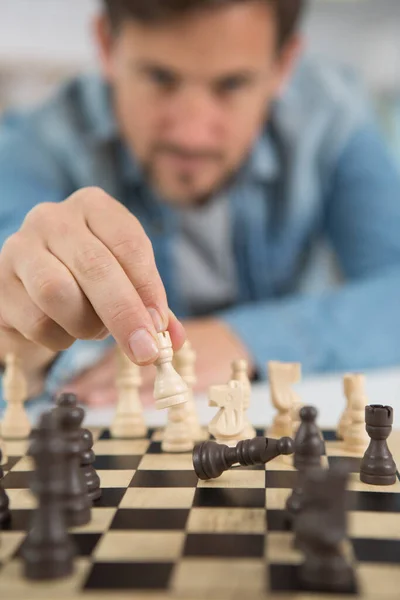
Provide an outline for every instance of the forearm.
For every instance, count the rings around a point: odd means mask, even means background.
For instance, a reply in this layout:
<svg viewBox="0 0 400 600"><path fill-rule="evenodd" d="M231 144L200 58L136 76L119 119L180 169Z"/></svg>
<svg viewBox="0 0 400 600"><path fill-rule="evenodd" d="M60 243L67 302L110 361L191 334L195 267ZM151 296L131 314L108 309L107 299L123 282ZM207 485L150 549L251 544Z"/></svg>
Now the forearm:
<svg viewBox="0 0 400 600"><path fill-rule="evenodd" d="M303 364L303 373L366 369L400 363L400 268L372 277L347 284L337 290L318 296L295 296L279 301L271 301L248 305L223 312L220 316L233 330L246 346L251 354L261 376L266 378L266 364L268 360L299 361Z"/></svg>

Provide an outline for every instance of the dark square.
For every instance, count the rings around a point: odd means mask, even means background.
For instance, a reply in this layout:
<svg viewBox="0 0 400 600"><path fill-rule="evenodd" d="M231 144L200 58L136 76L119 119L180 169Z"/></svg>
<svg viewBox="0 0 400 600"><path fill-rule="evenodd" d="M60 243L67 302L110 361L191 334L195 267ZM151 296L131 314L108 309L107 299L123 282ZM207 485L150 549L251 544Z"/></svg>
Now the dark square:
<svg viewBox="0 0 400 600"><path fill-rule="evenodd" d="M8 472L2 480L3 488L8 489L29 489L30 485L30 481L32 476L32 471L12 471Z"/></svg>
<svg viewBox="0 0 400 600"><path fill-rule="evenodd" d="M98 533L73 533L75 534L70 534L74 545L75 551L77 556L91 556L97 544L102 536L102 534ZM14 558L20 558L23 546L27 538L25 538L18 548L14 555Z"/></svg>
<svg viewBox="0 0 400 600"><path fill-rule="evenodd" d="M142 455L98 455L93 465L95 469L104 470L133 470L138 468L139 464L142 459Z"/></svg>
<svg viewBox="0 0 400 600"><path fill-rule="evenodd" d="M269 576L267 579L270 583L270 590L273 591L286 592L303 591L319 593L345 594L354 595L358 593L356 582L354 577L349 587L339 591L332 591L324 589L310 589L301 583L299 574L300 570L300 565L279 564L273 564L269 566Z"/></svg>
<svg viewBox="0 0 400 600"><path fill-rule="evenodd" d="M334 465L340 464L347 468L351 473L360 473L360 468L362 457L334 456L328 456L328 462L330 467Z"/></svg>
<svg viewBox="0 0 400 600"><path fill-rule="evenodd" d="M288 517L288 513L284 510L269 510L267 509L266 513L267 531L287 531L291 530L291 522Z"/></svg>
<svg viewBox="0 0 400 600"><path fill-rule="evenodd" d="M148 589L157 590L168 590L169 582L174 564L170 563L107 563L95 563L84 586L84 590L117 590L115 589L136 590Z"/></svg>
<svg viewBox="0 0 400 600"><path fill-rule="evenodd" d="M265 478L265 482L266 488L288 488L292 489L295 485L297 481L298 476L297 471L270 471L269 472L267 468Z"/></svg>
<svg viewBox="0 0 400 600"><path fill-rule="evenodd" d="M194 507L231 507L254 508L265 508L265 489L260 489L250 488L246 489L218 488L197 488L195 494L193 504Z"/></svg>
<svg viewBox="0 0 400 600"><path fill-rule="evenodd" d="M2 467L4 472L5 471L9 471L24 457L16 456L9 456L7 462Z"/></svg>
<svg viewBox="0 0 400 600"><path fill-rule="evenodd" d="M12 531L26 531L31 527L33 511L26 509L22 509L20 510L11 510L11 516L10 520L2 524L0 528L5 530Z"/></svg>
<svg viewBox="0 0 400 600"><path fill-rule="evenodd" d="M159 441L152 441L149 446L147 450L146 454L160 454L162 453L161 442Z"/></svg>
<svg viewBox="0 0 400 600"><path fill-rule="evenodd" d="M400 512L400 493L386 493L366 492L348 491L346 497L347 507L346 505L347 510L357 511L380 512L391 512L396 513Z"/></svg>
<svg viewBox="0 0 400 600"><path fill-rule="evenodd" d="M165 471L161 470L137 470L133 477L129 487L196 487L198 479L194 471L176 470Z"/></svg>
<svg viewBox="0 0 400 600"><path fill-rule="evenodd" d="M360 562L387 563L400 564L400 540L387 540L360 538L361 539L355 538L351 540L356 558Z"/></svg>
<svg viewBox="0 0 400 600"><path fill-rule="evenodd" d="M102 440L121 439L119 438L114 438L111 434L109 429L104 429L98 439L98 440ZM148 429L147 435L143 438L141 439L150 439L151 437L154 433L155 429L151 428L152 429ZM136 439L140 439L142 438L138 438Z"/></svg>
<svg viewBox="0 0 400 600"><path fill-rule="evenodd" d="M244 558L255 557L259 558L264 556L264 535L256 534L205 534L191 533L187 535L185 543L183 556L232 557L246 557Z"/></svg>
<svg viewBox="0 0 400 600"><path fill-rule="evenodd" d="M338 439L334 430L323 430L322 432L323 438L324 440L329 442L338 441Z"/></svg>
<svg viewBox="0 0 400 600"><path fill-rule="evenodd" d="M113 530L184 530L186 525L190 510L188 509L118 509L109 528Z"/></svg>
<svg viewBox="0 0 400 600"><path fill-rule="evenodd" d="M93 507L118 507L126 491L126 488L102 488L102 494L100 498L93 503Z"/></svg>

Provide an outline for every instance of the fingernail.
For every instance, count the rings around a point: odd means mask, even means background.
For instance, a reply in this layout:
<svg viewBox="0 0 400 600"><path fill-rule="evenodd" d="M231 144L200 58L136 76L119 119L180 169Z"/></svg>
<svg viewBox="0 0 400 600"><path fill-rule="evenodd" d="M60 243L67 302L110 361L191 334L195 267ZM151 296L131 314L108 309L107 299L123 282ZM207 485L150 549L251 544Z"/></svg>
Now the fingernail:
<svg viewBox="0 0 400 600"><path fill-rule="evenodd" d="M129 345L134 357L136 363L141 364L153 361L159 356L159 349L154 338L151 335L146 329L138 329L131 337L129 341Z"/></svg>
<svg viewBox="0 0 400 600"><path fill-rule="evenodd" d="M158 333L165 331L166 327L160 314L155 308L148 308L148 311L152 319L155 328Z"/></svg>

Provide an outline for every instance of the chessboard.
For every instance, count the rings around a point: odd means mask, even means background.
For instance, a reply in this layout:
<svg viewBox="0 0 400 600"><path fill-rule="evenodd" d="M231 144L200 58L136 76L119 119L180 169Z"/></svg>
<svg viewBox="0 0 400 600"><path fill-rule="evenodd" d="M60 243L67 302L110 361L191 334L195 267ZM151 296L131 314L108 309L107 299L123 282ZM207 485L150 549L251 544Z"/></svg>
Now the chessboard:
<svg viewBox="0 0 400 600"><path fill-rule="evenodd" d="M398 598L400 586L400 480L387 488L365 485L359 479L360 457L345 455L332 430L323 432L326 443L325 464L346 461L352 472L347 493L349 529L348 553L355 566L356 579L353 588L344 595L310 593L299 588L297 572L302 555L292 547L293 537L286 520L284 504L295 482L295 473L290 457L279 457L263 467L233 468L213 481L198 481L193 469L191 453L167 454L161 451L161 431L151 430L146 439L130 440L112 439L108 430L95 430L96 468L102 483L102 497L96 502L88 525L70 530L77 549L74 575L55 582L34 582L23 579L20 549L30 523L35 500L28 489L32 460L25 456L26 442L7 442L9 458L3 482L10 499L11 521L0 534L0 597L7 599L90 599L145 598L149 600L211 598L240 600L345 598ZM400 432L393 432L389 439L390 449L400 465Z"/></svg>

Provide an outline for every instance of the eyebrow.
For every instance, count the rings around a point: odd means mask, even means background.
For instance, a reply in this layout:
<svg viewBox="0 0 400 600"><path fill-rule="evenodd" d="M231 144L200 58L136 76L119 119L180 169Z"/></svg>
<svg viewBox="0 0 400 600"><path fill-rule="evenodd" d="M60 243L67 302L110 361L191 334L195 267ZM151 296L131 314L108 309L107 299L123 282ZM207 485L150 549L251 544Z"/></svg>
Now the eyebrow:
<svg viewBox="0 0 400 600"><path fill-rule="evenodd" d="M143 60L135 64L135 68L140 72L146 74L150 74L156 72L164 72L176 81L180 81L185 78L185 75L164 64L151 61ZM230 71L214 77L210 83L214 87L219 86L227 81L234 79L239 79L245 82L249 82L254 81L259 78L259 74L249 69L239 69L235 71Z"/></svg>

